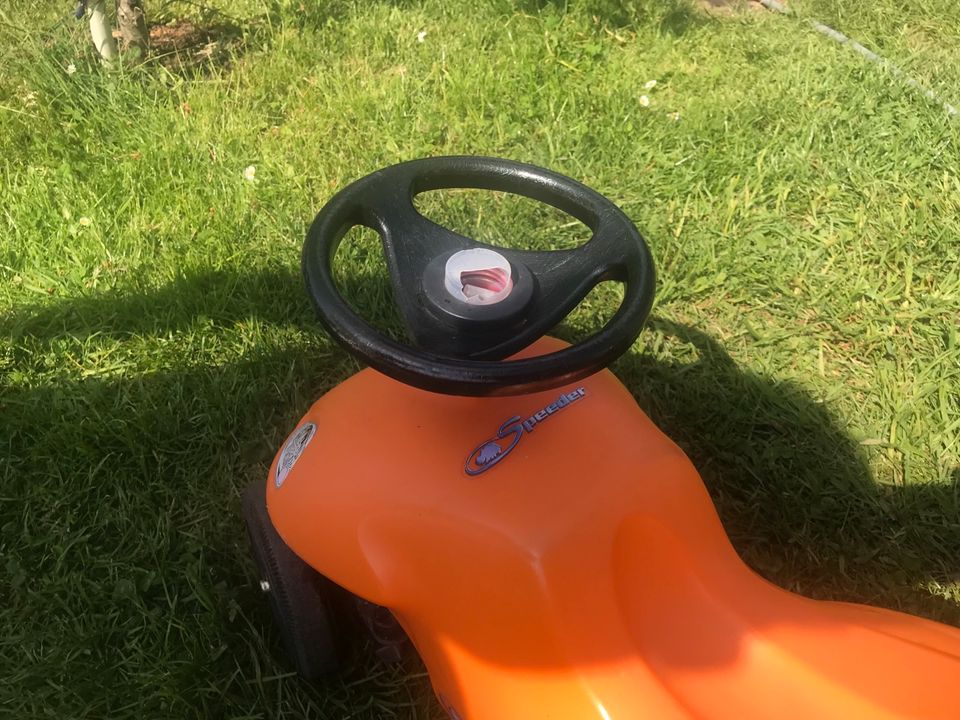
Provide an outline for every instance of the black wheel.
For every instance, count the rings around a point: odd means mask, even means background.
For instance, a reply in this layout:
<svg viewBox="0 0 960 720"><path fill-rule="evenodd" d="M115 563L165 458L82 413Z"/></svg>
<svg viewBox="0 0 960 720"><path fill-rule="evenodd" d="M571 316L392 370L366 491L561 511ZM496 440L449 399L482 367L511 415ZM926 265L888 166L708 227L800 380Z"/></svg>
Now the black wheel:
<svg viewBox="0 0 960 720"><path fill-rule="evenodd" d="M243 513L259 576L260 586L267 596L287 654L299 675L309 681L316 680L339 669L343 654L342 640L337 633L338 587L301 560L282 540L271 522L267 512L264 482L254 482L245 489L243 500Z"/></svg>

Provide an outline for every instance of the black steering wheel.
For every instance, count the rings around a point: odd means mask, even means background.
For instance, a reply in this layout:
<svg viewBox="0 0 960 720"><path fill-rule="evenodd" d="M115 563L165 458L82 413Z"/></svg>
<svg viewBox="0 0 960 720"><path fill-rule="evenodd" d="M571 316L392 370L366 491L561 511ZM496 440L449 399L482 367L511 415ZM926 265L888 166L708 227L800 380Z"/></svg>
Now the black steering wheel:
<svg viewBox="0 0 960 720"><path fill-rule="evenodd" d="M479 157L438 157L410 161L382 169L356 181L338 193L318 213L307 234L302 261L307 288L323 325L339 343L377 370L400 381L432 392L473 396L523 394L569 383L602 369L628 349L637 336L652 305L655 277L650 251L636 227L614 203L579 182L543 168L502 159ZM510 192L552 205L584 223L593 231L589 242L573 250L529 251L490 246L444 228L421 215L412 204L415 194L441 188L471 188ZM339 242L350 228L360 225L374 229L381 237L396 303L414 346L401 344L378 332L352 310L338 291L330 268ZM570 313L595 285L610 279L625 285L624 298L617 312L602 329L581 342L550 354L525 359L502 361L544 335ZM464 253L479 248L491 252Z"/></svg>

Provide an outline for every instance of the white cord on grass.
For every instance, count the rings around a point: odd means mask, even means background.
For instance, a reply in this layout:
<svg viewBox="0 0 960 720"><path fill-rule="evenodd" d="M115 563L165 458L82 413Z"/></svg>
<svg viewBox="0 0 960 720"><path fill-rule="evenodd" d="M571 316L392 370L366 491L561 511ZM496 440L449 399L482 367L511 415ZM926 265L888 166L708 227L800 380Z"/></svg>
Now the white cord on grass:
<svg viewBox="0 0 960 720"><path fill-rule="evenodd" d="M941 105L950 117L955 116L960 112L956 107L945 101L929 89L924 86L901 69L859 43L840 32L826 25L815 20L809 20L809 24L817 31L840 44L847 45L870 61L879 65L909 86L917 90L930 100ZM791 12L787 7L777 0L757 0L760 4L772 11L790 16Z"/></svg>

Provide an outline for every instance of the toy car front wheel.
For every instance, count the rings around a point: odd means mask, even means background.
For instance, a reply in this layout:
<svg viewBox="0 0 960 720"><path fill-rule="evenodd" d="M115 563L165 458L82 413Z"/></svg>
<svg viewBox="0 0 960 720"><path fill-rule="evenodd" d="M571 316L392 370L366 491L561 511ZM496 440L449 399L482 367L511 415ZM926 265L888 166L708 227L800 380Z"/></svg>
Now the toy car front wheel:
<svg viewBox="0 0 960 720"><path fill-rule="evenodd" d="M283 542L270 520L266 507L265 482L254 482L246 488L243 498L243 513L259 576L260 586L267 596L286 651L299 675L310 682L339 669L343 648L336 626L337 586L310 567Z"/></svg>

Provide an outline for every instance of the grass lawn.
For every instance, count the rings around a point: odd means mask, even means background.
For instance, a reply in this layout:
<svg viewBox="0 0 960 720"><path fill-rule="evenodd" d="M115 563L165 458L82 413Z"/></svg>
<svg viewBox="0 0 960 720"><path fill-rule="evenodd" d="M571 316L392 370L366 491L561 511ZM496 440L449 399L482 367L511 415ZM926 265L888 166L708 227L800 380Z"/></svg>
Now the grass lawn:
<svg viewBox="0 0 960 720"><path fill-rule="evenodd" d="M754 568L778 584L812 596L869 602L960 625L960 120L795 19L747 8L732 12L671 0L548 2L219 0L222 14L185 2L147 2L213 33L181 63L108 72L98 67L66 5L15 1L0 12L0 712L15 718L440 718L421 666L383 667L361 656L343 677L312 687L291 676L257 587L238 510L241 488L264 475L276 448L312 400L358 368L316 325L299 277L299 252L307 223L337 188L388 163L433 154L491 154L542 164L581 180L616 200L645 233L658 263L659 293L649 326L614 368L647 411L688 452L701 471L737 549ZM799 14L821 18L882 53L953 104L960 102L960 9L954 1L795 0ZM458 229L507 245L548 247L582 239L583 229L526 201L469 192L425 195L423 212ZM360 232L341 252L339 272L359 308L388 328L397 328L374 240ZM601 287L559 332L576 337L616 309L617 289Z"/></svg>

